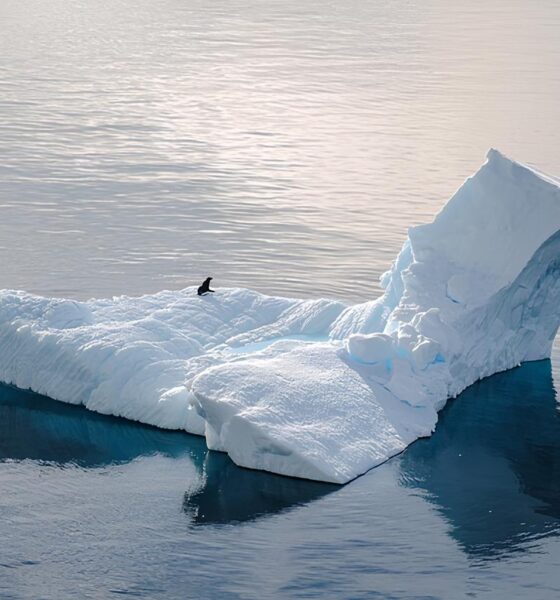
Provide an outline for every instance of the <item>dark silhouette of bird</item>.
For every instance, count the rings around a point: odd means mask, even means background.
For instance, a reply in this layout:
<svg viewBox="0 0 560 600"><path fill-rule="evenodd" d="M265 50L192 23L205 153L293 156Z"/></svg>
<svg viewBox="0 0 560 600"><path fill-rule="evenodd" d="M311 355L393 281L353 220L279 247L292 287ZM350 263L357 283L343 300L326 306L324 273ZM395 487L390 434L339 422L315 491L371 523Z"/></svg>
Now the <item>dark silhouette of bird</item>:
<svg viewBox="0 0 560 600"><path fill-rule="evenodd" d="M211 290L209 286L210 286L210 281L214 278L210 277L207 277L202 284L198 289L197 292L199 296L205 295L209 293L214 293L214 290Z"/></svg>

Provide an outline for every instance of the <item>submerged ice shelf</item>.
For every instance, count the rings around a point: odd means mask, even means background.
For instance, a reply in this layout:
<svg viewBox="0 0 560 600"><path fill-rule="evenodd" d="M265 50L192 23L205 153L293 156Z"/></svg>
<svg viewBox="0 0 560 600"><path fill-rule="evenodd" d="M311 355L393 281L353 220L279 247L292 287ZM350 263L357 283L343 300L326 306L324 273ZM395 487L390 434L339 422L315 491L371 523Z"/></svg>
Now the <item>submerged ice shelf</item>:
<svg viewBox="0 0 560 600"><path fill-rule="evenodd" d="M419 437L431 435L445 401L479 379L527 361L548 357L560 319L560 183L491 150L483 167L465 183L430 224L413 228L392 268L381 278L385 293L379 299L353 306L330 300L304 300L270 297L246 289L228 289L200 299L193 288L135 298L124 297L84 302L43 298L19 291L0 291L0 380L106 414L121 416L165 428L182 429L205 436L209 448L226 452L239 465L303 478L345 483L396 454Z"/></svg>

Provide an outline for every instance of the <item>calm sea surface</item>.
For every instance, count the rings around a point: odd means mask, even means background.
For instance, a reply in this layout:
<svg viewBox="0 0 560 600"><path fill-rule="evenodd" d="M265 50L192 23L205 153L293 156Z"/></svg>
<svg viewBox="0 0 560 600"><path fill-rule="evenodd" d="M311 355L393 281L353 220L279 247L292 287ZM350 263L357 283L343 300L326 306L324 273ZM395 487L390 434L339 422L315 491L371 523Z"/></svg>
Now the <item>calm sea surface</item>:
<svg viewBox="0 0 560 600"><path fill-rule="evenodd" d="M560 4L555 0L422 1L202 0L0 0L0 286L75 298L145 293L192 284L211 273L217 286L247 286L269 293L307 297L330 296L353 302L377 296L377 278L390 264L412 225L428 221L463 180L480 166L489 146L553 174L560 174ZM435 435L342 489L238 469L224 456L206 451L203 440L102 416L6 387L0 387L0 596L1 600L132 597L160 599L207 598L554 599L560 597L560 419L555 394L560 381L560 351L549 361L530 364L476 384L444 409Z"/></svg>

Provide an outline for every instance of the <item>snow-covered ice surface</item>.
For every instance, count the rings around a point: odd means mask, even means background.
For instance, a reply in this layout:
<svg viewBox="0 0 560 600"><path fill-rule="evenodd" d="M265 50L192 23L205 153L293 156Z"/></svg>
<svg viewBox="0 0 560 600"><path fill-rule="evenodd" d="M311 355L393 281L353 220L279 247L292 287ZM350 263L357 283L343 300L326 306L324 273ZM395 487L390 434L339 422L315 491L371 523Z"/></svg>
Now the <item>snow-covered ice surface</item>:
<svg viewBox="0 0 560 600"><path fill-rule="evenodd" d="M122 297L84 302L44 298L17 291L0 291L0 379L21 388L27 388L65 402L80 404L98 412L120 416L165 428L184 429L193 433L204 434L204 423L190 407L190 383L195 376L210 366L243 358L243 347L264 347L267 341L287 336L315 336L324 332L345 307L340 302L323 300L294 300L270 297L248 290L221 290L218 294L198 297L195 287L173 292L166 291L153 295L136 298Z"/></svg>
<svg viewBox="0 0 560 600"><path fill-rule="evenodd" d="M560 183L491 150L483 167L465 183L430 224L413 228L391 270L381 278L386 293L375 301L348 307L336 301L275 298L244 289L219 290L216 294L198 298L195 288L135 298L124 297L84 302L43 298L11 290L0 291L0 380L67 402L78 403L96 411L205 435L209 448L227 452L238 465L299 477L345 483L403 450L412 441L433 432L442 405L476 380L527 361L548 357L558 325L560 293Z"/></svg>

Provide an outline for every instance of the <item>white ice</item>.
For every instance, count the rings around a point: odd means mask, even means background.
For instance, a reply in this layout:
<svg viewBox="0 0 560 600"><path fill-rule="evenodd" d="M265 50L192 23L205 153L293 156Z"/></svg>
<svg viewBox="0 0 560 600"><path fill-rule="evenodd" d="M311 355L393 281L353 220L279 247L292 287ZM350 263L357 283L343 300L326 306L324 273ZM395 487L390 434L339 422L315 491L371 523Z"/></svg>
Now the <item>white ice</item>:
<svg viewBox="0 0 560 600"><path fill-rule="evenodd" d="M386 293L377 300L349 307L334 301L277 298L242 289L228 289L200 298L194 288L135 298L123 297L85 302L43 298L11 290L0 291L0 380L104 413L205 435L209 448L226 452L239 465L305 478L344 483L391 457L419 437L430 435L437 423L437 412L446 402L476 380L527 361L548 357L559 322L560 280L560 183L491 150L483 167L465 183L430 224L413 228L391 270L381 278Z"/></svg>

